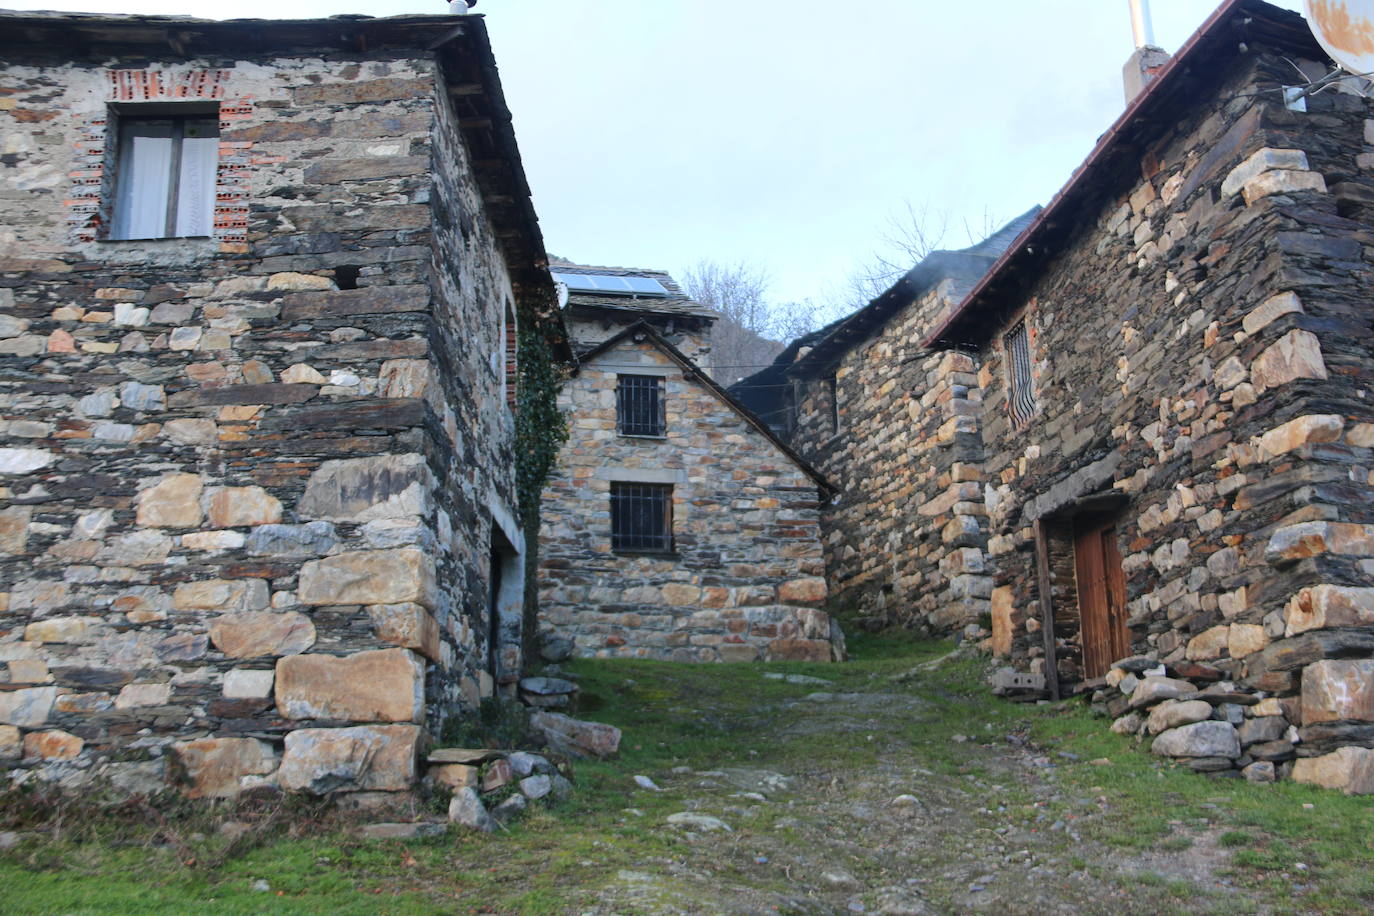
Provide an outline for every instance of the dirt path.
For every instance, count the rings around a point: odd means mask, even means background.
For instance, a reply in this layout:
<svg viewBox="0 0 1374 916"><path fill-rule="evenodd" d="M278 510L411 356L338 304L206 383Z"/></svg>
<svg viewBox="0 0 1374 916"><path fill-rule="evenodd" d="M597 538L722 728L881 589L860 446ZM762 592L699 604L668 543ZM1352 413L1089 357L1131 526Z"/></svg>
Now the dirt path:
<svg viewBox="0 0 1374 916"><path fill-rule="evenodd" d="M737 728L766 750L721 761L712 771L682 767L650 775L678 812L652 828L676 835L675 855L624 870L580 911L585 916L620 914L769 914L876 913L1119 914L1177 912L1181 898L1191 900L1187 912L1264 912L1217 874L1229 858L1206 825L1176 825L1175 835L1154 849L1121 849L1085 839L1085 834L1110 828L1112 813L1103 797L1073 797L1060 788L1060 768L1089 763L1044 757L1018 734L997 730L957 698L895 692L891 683L876 682L872 691L830 692L823 683L808 683L811 694L758 704ZM636 810L631 796L624 816L652 818ZM952 715L963 734L948 731Z"/></svg>

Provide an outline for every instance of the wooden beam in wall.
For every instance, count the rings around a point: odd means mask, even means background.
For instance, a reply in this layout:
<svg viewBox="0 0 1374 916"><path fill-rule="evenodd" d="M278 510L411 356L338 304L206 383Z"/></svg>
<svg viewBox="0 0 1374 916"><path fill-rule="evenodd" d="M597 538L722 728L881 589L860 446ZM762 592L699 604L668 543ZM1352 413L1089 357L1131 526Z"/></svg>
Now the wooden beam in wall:
<svg viewBox="0 0 1374 916"><path fill-rule="evenodd" d="M1038 592L1041 615L1041 623L1045 652L1045 685L1053 701L1061 698L1057 667L1057 659L1049 543L1045 523L1042 519L1035 519L1034 531Z"/></svg>

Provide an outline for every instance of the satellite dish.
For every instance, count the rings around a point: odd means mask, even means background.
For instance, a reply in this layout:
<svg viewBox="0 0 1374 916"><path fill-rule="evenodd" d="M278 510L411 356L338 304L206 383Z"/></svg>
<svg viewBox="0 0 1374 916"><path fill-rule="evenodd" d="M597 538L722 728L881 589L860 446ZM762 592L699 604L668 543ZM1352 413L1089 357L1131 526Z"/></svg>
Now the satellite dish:
<svg viewBox="0 0 1374 916"><path fill-rule="evenodd" d="M1342 67L1355 75L1366 76L1374 73L1374 0L1304 0L1304 12L1316 38L1326 52Z"/></svg>

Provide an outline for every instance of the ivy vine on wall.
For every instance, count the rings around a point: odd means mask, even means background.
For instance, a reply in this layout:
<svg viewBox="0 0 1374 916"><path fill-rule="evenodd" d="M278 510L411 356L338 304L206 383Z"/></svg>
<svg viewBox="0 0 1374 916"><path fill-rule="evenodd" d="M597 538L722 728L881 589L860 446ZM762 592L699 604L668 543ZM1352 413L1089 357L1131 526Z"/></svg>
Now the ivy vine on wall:
<svg viewBox="0 0 1374 916"><path fill-rule="evenodd" d="M538 649L538 603L537 574L542 492L568 434L567 420L557 407L557 397L566 377L565 367L555 360L549 334L541 320L520 329L517 338L517 361L518 367L515 438L517 492L526 542L524 622L525 659L533 659Z"/></svg>

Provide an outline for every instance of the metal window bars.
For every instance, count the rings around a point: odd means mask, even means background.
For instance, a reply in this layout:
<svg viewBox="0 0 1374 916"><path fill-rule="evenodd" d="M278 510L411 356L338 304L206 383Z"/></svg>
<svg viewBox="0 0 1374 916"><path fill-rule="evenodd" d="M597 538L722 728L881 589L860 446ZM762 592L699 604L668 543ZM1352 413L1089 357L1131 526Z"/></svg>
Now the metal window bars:
<svg viewBox="0 0 1374 916"><path fill-rule="evenodd" d="M617 425L619 434L630 436L665 436L666 425L663 378L658 376L634 375L619 375L617 389Z"/></svg>
<svg viewBox="0 0 1374 916"><path fill-rule="evenodd" d="M1024 319L1003 337L1007 357L1010 388L1008 402L1008 409L1014 424L1018 426L1027 425L1034 415L1037 405L1033 384L1032 366L1026 325Z"/></svg>
<svg viewBox="0 0 1374 916"><path fill-rule="evenodd" d="M664 553L673 551L672 518L672 485L659 484L613 483L611 489L612 550L620 552L643 552Z"/></svg>

